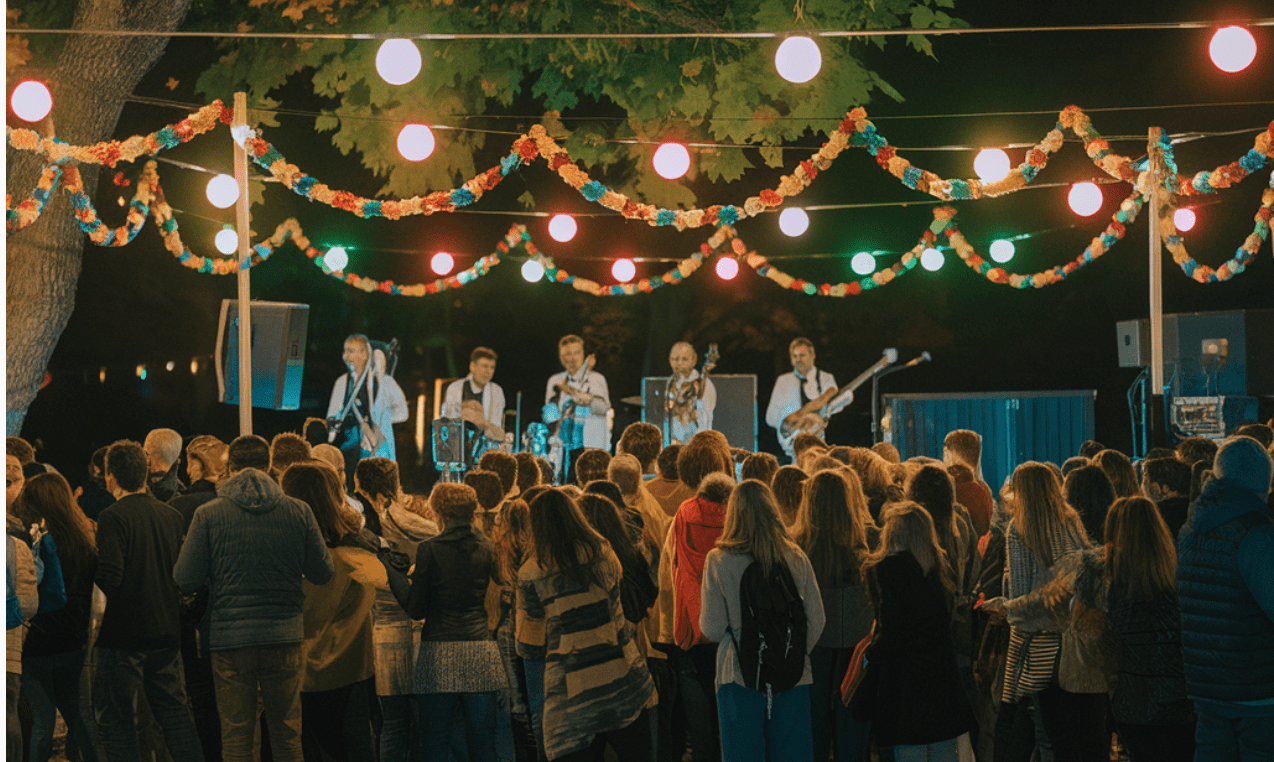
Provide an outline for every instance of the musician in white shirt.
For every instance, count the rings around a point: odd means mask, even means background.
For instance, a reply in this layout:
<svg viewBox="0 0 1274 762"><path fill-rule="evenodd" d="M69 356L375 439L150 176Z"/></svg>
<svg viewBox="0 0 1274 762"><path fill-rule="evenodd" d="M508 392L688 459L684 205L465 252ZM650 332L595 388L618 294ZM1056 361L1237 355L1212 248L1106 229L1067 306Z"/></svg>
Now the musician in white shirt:
<svg viewBox="0 0 1274 762"><path fill-rule="evenodd" d="M766 423L775 429L784 452L792 458L792 442L801 429L794 430L788 437L784 437L781 430L784 419L796 412L809 402L836 388L836 381L832 374L815 368L815 350L811 340L800 336L791 342L789 349L793 372L780 375L776 381L766 413ZM825 404L818 414L823 415L826 410Z"/></svg>
<svg viewBox="0 0 1274 762"><path fill-rule="evenodd" d="M585 365L584 340L576 335L568 335L559 340L559 358L565 370L550 377L546 387L545 408L555 407L564 427L582 424L582 442L564 442L569 452L579 446L610 451L610 442L608 413L610 409L608 385L604 376Z"/></svg>
<svg viewBox="0 0 1274 762"><path fill-rule="evenodd" d="M687 342L678 342L672 347L669 360L672 371L667 398L668 411L668 439L670 444L685 444L698 431L711 429L717 394L712 379L705 379L701 395L696 381L700 380L700 373L695 368L698 358L693 346ZM684 415L678 415L679 405L685 408Z"/></svg>
<svg viewBox="0 0 1274 762"><path fill-rule="evenodd" d="M501 387L492 381L498 357L494 351L486 347L476 347L471 353L468 376L450 383L444 393L442 415L446 418L463 418L477 427L489 439L498 442L504 442L505 433L502 427L505 409L505 396ZM468 406L468 413L463 403L472 400L481 404L480 415L475 405Z"/></svg>

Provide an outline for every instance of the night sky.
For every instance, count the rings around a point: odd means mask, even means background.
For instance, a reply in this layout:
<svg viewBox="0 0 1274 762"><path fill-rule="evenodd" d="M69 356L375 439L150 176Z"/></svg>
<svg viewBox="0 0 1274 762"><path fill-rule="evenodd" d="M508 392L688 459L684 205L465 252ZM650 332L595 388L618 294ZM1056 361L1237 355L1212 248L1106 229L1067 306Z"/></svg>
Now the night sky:
<svg viewBox="0 0 1274 762"><path fill-rule="evenodd" d="M411 402L437 378L465 373L469 349L484 344L501 354L496 376L511 403L523 391L523 421L537 420L546 377L557 370L556 340L565 333L584 333L616 400L639 393L641 376L667 374L667 351L676 340L721 345L720 373L756 373L761 417L775 376L788 370L789 339L806 334L818 345L818 364L846 382L894 346L904 360L929 350L934 361L891 376L881 385L884 394L1097 389L1097 439L1128 452L1132 446L1125 392L1139 371L1117 366L1115 322L1148 315L1147 209L1105 256L1056 286L1020 291L991 283L949 254L940 272L914 271L882 289L839 300L784 291L747 268L726 284L707 266L683 284L643 296L595 298L554 283L525 284L516 257L463 289L422 299L363 293L324 276L290 244L252 272L253 298L311 305L301 411L256 411L256 434L299 429L305 416L321 415L340 365L340 343L352 331L405 346L397 378ZM1159 125L1170 133L1244 130L1243 134L1188 142L1175 149L1182 173L1192 173L1237 160L1274 115L1274 27L1257 27L1258 58L1243 74L1223 75L1206 58L1211 30L1052 32L935 36L933 61L895 41L864 56L907 100L899 104L878 93L866 107L878 130L913 163L947 177L972 177L972 153L905 149L1037 142L1071 103L1091 111L1094 124L1120 154L1143 156L1148 128ZM42 457L76 481L94 448L162 426L231 438L237 434L237 409L217 402L211 364L221 300L235 295L235 279L199 274L177 265L151 224L125 249L86 247L76 309L51 361L52 380L29 410L22 435L43 441ZM581 219L578 237L564 245L550 240L544 217L464 213L398 221L367 220L303 200L274 183L252 215L259 237L294 215L317 246L355 246L349 270L402 283L429 281L428 255L447 249L463 268L492 250L513 222L526 222L537 245L572 272L609 283L609 261L618 256L678 259L695 251L711 230L656 229L612 215ZM748 245L794 275L816 282L853 280L848 258L862 249L900 253L910 248L932 220L932 197L906 189L861 149L849 149L793 203L800 206L912 201L911 206L812 212L810 232L794 240L779 233L776 214L746 220L736 227ZM1081 219L1066 208L1065 188L1028 190L993 200L957 202L961 230L983 256L994 238L1026 234L1008 270L1031 273L1074 259L1106 225L1128 186L1106 185L1102 211ZM1269 15L1265 2L1201 3L1178 1L1149 4L958 2L953 14L976 27L1045 26L1231 19ZM1201 285L1187 279L1164 251L1164 312L1274 308L1274 266L1267 241L1251 267L1228 284ZM1250 233L1269 165L1235 187L1200 200L1198 225L1186 238L1192 256L1215 267L1229 258ZM372 196L379 184L353 157L341 156L306 116L285 116L263 135L303 170L334 187ZM530 190L540 212L601 213L540 164L524 168L468 209L519 212L518 197ZM199 253L233 213L214 209L202 196L207 176L161 164L161 178L188 245ZM212 43L182 41L145 77L137 95L195 103L193 61L210 61ZM700 206L736 203L777 182L782 171L761 168L728 185L694 184ZM1073 139L1055 155L1037 183L1067 183L1101 176ZM233 166L225 129L164 155L229 172ZM182 109L130 103L116 137L148 132L184 117ZM870 444L870 414L864 393L830 427L831 441ZM118 195L132 196L105 172L95 200L109 224L119 224ZM415 456L410 423L399 426L399 459L408 473ZM477 167L493 166L513 140L492 135ZM285 93L285 106L307 110L325 105L297 86ZM616 403L616 433L640 413ZM504 113L533 115L544 110L528 98ZM638 276L661 274L672 262L639 264ZM531 120L503 119L500 129L526 130ZM1259 105L1176 108L1184 104L1253 102ZM773 435L762 424L761 448L774 449ZM815 151L823 137L809 136L801 145ZM149 367L144 383L133 372L139 363ZM808 152L788 151L788 168Z"/></svg>

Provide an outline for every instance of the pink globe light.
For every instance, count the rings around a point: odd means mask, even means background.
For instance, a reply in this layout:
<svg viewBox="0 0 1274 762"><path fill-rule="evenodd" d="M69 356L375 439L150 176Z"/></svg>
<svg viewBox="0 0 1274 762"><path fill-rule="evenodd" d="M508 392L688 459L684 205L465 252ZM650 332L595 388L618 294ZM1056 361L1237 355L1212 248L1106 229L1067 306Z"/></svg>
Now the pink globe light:
<svg viewBox="0 0 1274 762"><path fill-rule="evenodd" d="M686 147L679 143L670 142L661 144L655 152L653 159L653 165L657 174L666 179L673 180L684 176L690 167L690 156Z"/></svg>
<svg viewBox="0 0 1274 762"><path fill-rule="evenodd" d="M52 106L52 96L47 86L42 82L35 80L27 80L18 84L11 93L10 102L13 113L24 121L32 123L41 121L50 113Z"/></svg>
<svg viewBox="0 0 1274 762"><path fill-rule="evenodd" d="M453 256L446 252L438 252L430 259L430 266L432 271L439 276L444 276L449 274L453 269L455 264Z"/></svg>
<svg viewBox="0 0 1274 762"><path fill-rule="evenodd" d="M1257 50L1256 41L1248 30L1240 26L1229 26L1218 29L1214 34L1209 45L1209 54L1212 61L1219 69L1228 73L1235 73L1245 69L1254 61Z"/></svg>
<svg viewBox="0 0 1274 762"><path fill-rule="evenodd" d="M1195 226L1197 219L1196 213L1192 209L1186 208L1182 208L1175 211L1173 217L1173 224L1178 231L1186 232L1191 230Z"/></svg>
<svg viewBox="0 0 1274 762"><path fill-rule="evenodd" d="M737 260L731 257L722 257L717 260L715 268L717 275L723 280L729 281L736 277L740 269Z"/></svg>
<svg viewBox="0 0 1274 762"><path fill-rule="evenodd" d="M1082 182L1072 185L1068 195L1068 202L1071 209L1077 214L1084 217L1091 216L1101 209L1103 200L1101 190L1094 182Z"/></svg>
<svg viewBox="0 0 1274 762"><path fill-rule="evenodd" d="M435 139L430 129L427 125L415 123L409 123L400 130L397 139L397 149L404 159L414 162L424 160L431 155L435 147Z"/></svg>
<svg viewBox="0 0 1274 762"><path fill-rule="evenodd" d="M562 242L567 242L573 239L577 232L578 225L572 216L564 214L558 214L551 217L548 227L549 234L555 241Z"/></svg>
<svg viewBox="0 0 1274 762"><path fill-rule="evenodd" d="M615 280L621 283L625 283L630 281L635 277L636 269L634 262L630 259L626 258L620 258L615 261L612 267L611 273Z"/></svg>

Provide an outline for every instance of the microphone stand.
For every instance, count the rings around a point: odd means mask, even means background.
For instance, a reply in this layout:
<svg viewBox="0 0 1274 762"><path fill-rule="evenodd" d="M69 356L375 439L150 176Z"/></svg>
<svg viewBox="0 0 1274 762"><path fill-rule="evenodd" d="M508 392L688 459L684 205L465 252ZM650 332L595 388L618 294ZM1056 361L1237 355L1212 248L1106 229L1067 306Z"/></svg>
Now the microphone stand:
<svg viewBox="0 0 1274 762"><path fill-rule="evenodd" d="M879 443L880 416L879 403L879 379L892 373L912 367L920 363L929 361L932 356L925 350L921 355L902 365L883 368L872 375L872 427L873 445Z"/></svg>

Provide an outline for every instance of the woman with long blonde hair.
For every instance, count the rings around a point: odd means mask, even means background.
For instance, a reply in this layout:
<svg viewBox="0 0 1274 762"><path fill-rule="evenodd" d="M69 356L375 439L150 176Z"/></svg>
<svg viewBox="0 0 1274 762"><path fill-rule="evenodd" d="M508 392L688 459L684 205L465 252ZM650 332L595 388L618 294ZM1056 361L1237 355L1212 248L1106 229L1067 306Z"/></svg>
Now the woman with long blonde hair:
<svg viewBox="0 0 1274 762"><path fill-rule="evenodd" d="M834 744L837 761L844 762L867 759L870 725L856 721L834 694L849 665L855 646L870 630L874 615L862 577L862 567L878 534L869 514L859 477L851 468L820 471L808 479L799 511L795 540L810 560L819 588L826 619L822 635L810 655L812 672L811 703L814 758L820 762L826 762Z"/></svg>
<svg viewBox="0 0 1274 762"><path fill-rule="evenodd" d="M952 610L956 589L952 571L929 513L916 502L888 503L882 513L881 547L866 560L867 584L875 605L876 631L866 657L869 671L854 698L853 711L860 718L870 717L876 742L883 750L890 746L896 762L919 760L956 760L958 738L975 726L972 710L959 675L951 632Z"/></svg>
<svg viewBox="0 0 1274 762"><path fill-rule="evenodd" d="M733 490L728 503L722 535L705 560L699 625L705 638L719 643L716 669L717 705L721 731L722 759L726 762L766 758L774 762L812 759L810 689L813 679L808 653L819 640L824 624L824 612L815 573L807 557L786 533L771 488L758 480L747 480ZM746 572L755 562L766 580L779 580L803 599L805 643L791 645L805 649L804 671L794 687L778 692L749 688L742 668L738 638L744 634L744 614L740 591Z"/></svg>

